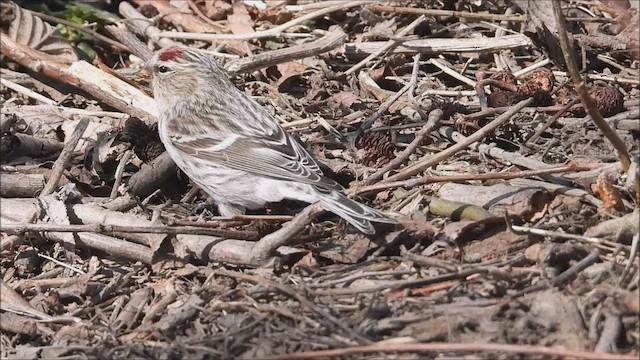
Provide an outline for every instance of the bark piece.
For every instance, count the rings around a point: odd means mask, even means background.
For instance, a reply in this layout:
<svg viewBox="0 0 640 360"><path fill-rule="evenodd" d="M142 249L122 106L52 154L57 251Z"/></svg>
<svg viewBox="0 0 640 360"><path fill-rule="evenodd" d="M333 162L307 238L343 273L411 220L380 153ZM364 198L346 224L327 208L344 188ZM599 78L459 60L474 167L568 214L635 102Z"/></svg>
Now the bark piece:
<svg viewBox="0 0 640 360"><path fill-rule="evenodd" d="M2 173L1 173L0 174L0 196L5 197L16 197L31 198L36 196L44 188L45 182L45 176L41 174Z"/></svg>

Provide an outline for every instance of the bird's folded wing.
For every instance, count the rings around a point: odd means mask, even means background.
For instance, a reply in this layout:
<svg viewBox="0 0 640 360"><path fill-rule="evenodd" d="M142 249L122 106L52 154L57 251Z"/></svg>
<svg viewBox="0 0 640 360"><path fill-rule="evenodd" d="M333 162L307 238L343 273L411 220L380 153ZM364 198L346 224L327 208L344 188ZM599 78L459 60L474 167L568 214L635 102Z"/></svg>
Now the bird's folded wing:
<svg viewBox="0 0 640 360"><path fill-rule="evenodd" d="M343 190L342 186L333 180L324 176L318 165L302 147L289 137L285 136L285 143L237 136L231 136L223 140L208 138L191 139L185 138L178 139L174 138L172 142L177 149L189 155L237 170L245 171L257 175L283 180L304 183L334 190Z"/></svg>

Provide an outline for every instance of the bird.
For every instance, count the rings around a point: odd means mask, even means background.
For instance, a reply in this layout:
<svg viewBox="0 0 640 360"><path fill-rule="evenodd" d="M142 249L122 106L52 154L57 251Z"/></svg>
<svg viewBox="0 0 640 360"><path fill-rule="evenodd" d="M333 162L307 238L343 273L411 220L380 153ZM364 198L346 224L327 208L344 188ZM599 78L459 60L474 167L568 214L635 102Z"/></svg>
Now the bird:
<svg viewBox="0 0 640 360"><path fill-rule="evenodd" d="M312 203L319 202L323 208L339 216L365 234L376 234L372 223L397 223L394 219L380 211L346 197L343 186L324 175L317 161L258 103L235 86L229 74L206 51L180 46L158 50L145 64L153 75L152 88L159 112L158 127L160 138L170 156L181 170L196 184L213 199L221 215L230 217L242 214L248 209L259 209L269 202L277 202L288 199Z"/></svg>

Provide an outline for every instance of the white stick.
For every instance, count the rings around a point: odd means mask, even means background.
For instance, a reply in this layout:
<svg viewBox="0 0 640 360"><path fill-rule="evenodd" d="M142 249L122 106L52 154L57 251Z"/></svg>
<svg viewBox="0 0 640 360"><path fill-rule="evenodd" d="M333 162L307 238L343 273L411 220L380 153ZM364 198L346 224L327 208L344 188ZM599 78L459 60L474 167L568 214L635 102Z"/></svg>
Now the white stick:
<svg viewBox="0 0 640 360"><path fill-rule="evenodd" d="M6 79L0 78L1 84L17 92L34 99L46 104L51 105L56 105L55 101L44 96L23 86Z"/></svg>
<svg viewBox="0 0 640 360"><path fill-rule="evenodd" d="M430 58L430 63L434 65L440 69L445 73L471 86L471 87L475 87L476 83L476 82L460 74L454 70L442 64L436 59L432 58L431 60Z"/></svg>

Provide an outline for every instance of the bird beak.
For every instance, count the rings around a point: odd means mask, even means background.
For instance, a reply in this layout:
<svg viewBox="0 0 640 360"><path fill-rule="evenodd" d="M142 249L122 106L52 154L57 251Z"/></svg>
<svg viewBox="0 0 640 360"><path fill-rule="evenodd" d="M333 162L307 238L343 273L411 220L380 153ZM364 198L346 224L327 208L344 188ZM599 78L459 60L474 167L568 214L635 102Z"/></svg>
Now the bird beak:
<svg viewBox="0 0 640 360"><path fill-rule="evenodd" d="M152 72L151 67L147 64L149 63L145 63L144 66L138 69L138 75L141 77L147 78L151 78L152 76Z"/></svg>
<svg viewBox="0 0 640 360"><path fill-rule="evenodd" d="M145 84L149 84L153 78L151 69L145 66L140 68L126 68L118 74L123 78L128 81L140 83Z"/></svg>

